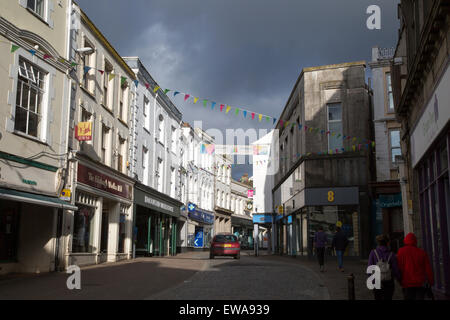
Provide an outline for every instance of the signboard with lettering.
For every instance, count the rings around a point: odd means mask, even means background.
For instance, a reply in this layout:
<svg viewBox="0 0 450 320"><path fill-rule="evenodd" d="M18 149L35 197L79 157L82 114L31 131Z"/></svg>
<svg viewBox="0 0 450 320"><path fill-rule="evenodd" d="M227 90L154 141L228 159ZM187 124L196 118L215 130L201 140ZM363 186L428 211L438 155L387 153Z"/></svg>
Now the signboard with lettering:
<svg viewBox="0 0 450 320"><path fill-rule="evenodd" d="M413 167L415 167L419 162L433 142L448 123L450 119L450 72L448 68L431 98L423 114L415 127L411 136L411 150Z"/></svg>
<svg viewBox="0 0 450 320"><path fill-rule="evenodd" d="M204 223L209 224L213 224L214 222L214 215L206 212L200 209L198 209L196 205L192 203L189 203L188 206L189 217L194 220Z"/></svg>
<svg viewBox="0 0 450 320"><path fill-rule="evenodd" d="M254 190L248 190L247 192L247 196L249 199L253 199L254 195Z"/></svg>
<svg viewBox="0 0 450 320"><path fill-rule="evenodd" d="M76 125L75 130L75 138L79 141L91 141L92 139L92 122L80 122Z"/></svg>
<svg viewBox="0 0 450 320"><path fill-rule="evenodd" d="M78 172L77 176L78 182L82 183L103 191L129 199L132 199L132 193L131 195L132 187L130 184L120 181L96 170L83 165L78 162Z"/></svg>

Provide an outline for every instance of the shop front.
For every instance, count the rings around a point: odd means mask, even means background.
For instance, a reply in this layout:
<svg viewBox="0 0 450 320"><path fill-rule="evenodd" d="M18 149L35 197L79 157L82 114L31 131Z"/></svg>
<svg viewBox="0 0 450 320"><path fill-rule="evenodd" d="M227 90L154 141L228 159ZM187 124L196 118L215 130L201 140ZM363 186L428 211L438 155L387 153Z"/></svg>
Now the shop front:
<svg viewBox="0 0 450 320"><path fill-rule="evenodd" d="M236 215L232 215L231 218L232 229L232 233L238 238L241 245L241 249L246 250L253 249L254 244L253 235L253 228L254 230L253 221L249 218L247 218Z"/></svg>
<svg viewBox="0 0 450 320"><path fill-rule="evenodd" d="M32 160L0 152L0 274L15 273L41 273L54 271L58 269L59 263L63 256L59 249L62 231L61 222L64 212L70 212L78 208L65 201L59 199L62 183L60 178L61 170L56 167Z"/></svg>
<svg viewBox="0 0 450 320"><path fill-rule="evenodd" d="M299 193L295 197L284 204L283 214L276 217L278 252L281 254L311 256L313 253L313 241L315 233L321 226L327 235L330 245L334 234L339 226L349 239L349 244L344 255L351 256L360 256L360 217L361 211L359 203L359 191L358 187L343 187L341 188L317 188L305 189ZM294 212L295 203L301 204ZM332 254L331 249L327 254Z"/></svg>
<svg viewBox="0 0 450 320"><path fill-rule="evenodd" d="M420 217L423 242L423 246L430 258L435 278L434 292L450 298L450 184L449 179L450 157L450 96L448 88L450 87L450 73L448 66L446 71L426 107L422 116L418 121L410 137L412 165L414 169L414 177L416 181L414 194L419 200Z"/></svg>
<svg viewBox="0 0 450 320"><path fill-rule="evenodd" d="M180 210L182 203L177 200L144 185L137 183L134 190L135 210L135 255L138 256L176 256L179 231L178 233L178 221L180 218Z"/></svg>
<svg viewBox="0 0 450 320"><path fill-rule="evenodd" d="M210 247L210 244L213 237L214 229L214 222L215 220L214 213L198 208L194 203L189 203L187 207L188 209L187 234L187 247L190 249L205 249Z"/></svg>
<svg viewBox="0 0 450 320"><path fill-rule="evenodd" d="M126 176L113 171L107 167L79 160L76 166L76 176L77 180L74 200L78 210L75 211L69 224L72 234L69 244L70 250L67 254L67 265L76 265L80 266L118 261L131 258L132 252L132 227L133 181Z"/></svg>

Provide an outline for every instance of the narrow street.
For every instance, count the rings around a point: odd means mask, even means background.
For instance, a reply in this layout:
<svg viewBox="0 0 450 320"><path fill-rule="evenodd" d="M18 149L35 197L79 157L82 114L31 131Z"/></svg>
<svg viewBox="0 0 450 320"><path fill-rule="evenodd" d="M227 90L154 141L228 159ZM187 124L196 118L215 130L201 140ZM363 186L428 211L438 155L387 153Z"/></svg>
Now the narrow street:
<svg viewBox="0 0 450 320"><path fill-rule="evenodd" d="M240 261L229 258L217 258L209 261L208 252L184 253L172 258L141 258L128 262L83 268L81 272L81 290L68 290L66 286L68 274L62 273L45 274L36 276L24 275L11 276L7 278L0 278L0 299L61 299L65 300L78 299L126 299L169 300L258 300L262 299L285 300L318 300L329 299L329 294L318 275L306 267L284 261L251 256L249 252L243 252Z"/></svg>

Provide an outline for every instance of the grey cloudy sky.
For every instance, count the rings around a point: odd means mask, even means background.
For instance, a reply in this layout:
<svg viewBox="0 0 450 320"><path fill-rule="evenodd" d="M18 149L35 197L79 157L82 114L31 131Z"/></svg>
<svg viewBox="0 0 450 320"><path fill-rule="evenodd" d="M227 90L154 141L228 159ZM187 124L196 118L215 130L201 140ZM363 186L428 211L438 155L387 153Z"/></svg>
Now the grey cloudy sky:
<svg viewBox="0 0 450 320"><path fill-rule="evenodd" d="M161 87L173 89L217 102L243 108L275 117L279 116L300 73L302 68L321 65L364 60L369 61L371 57L371 48L376 45L383 47L395 47L398 31L397 9L398 0L196 0L78 0L80 6L122 56L139 56ZM169 92L169 96L182 113L185 121L192 123L196 120L203 120L203 129L215 128L272 129L272 123L253 121L231 113L226 116L218 111L203 107L201 103L185 103L181 95L174 97ZM378 5L381 9L381 30L367 30L366 21L369 16L366 12L369 5ZM233 169L233 178L239 178L244 171L251 173L250 166L238 166Z"/></svg>

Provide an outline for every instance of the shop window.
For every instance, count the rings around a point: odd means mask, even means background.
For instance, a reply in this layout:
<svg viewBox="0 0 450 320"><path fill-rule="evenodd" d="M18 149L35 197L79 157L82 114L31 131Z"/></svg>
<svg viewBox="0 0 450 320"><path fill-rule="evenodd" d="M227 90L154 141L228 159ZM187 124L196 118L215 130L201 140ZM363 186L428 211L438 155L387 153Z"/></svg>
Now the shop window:
<svg viewBox="0 0 450 320"><path fill-rule="evenodd" d="M17 86L16 104L15 123L15 130L34 137L40 139L41 123L43 108L43 104L46 73L42 70L27 61L20 59L19 66L19 72Z"/></svg>
<svg viewBox="0 0 450 320"><path fill-rule="evenodd" d="M336 103L327 105L328 109L328 129L331 133L328 136L328 149L335 151L336 150L341 150L343 147L343 139L342 134L343 136L342 112L342 107L341 103Z"/></svg>
<svg viewBox="0 0 450 320"><path fill-rule="evenodd" d="M95 234L94 221L95 209L92 207L82 205L78 205L79 210L75 212L74 217L74 228L73 235L72 252L77 253L91 253L95 252L96 248L94 246L94 232Z"/></svg>
<svg viewBox="0 0 450 320"><path fill-rule="evenodd" d="M119 230L119 249L118 247L119 253L127 253L125 252L126 232L126 228L127 222L126 224L127 216L127 207L126 207L122 205L120 207L120 211Z"/></svg>
<svg viewBox="0 0 450 320"><path fill-rule="evenodd" d="M18 225L18 210L17 203L10 202L6 201L2 201L0 204L0 262L11 261L15 261L17 256L17 247Z"/></svg>

